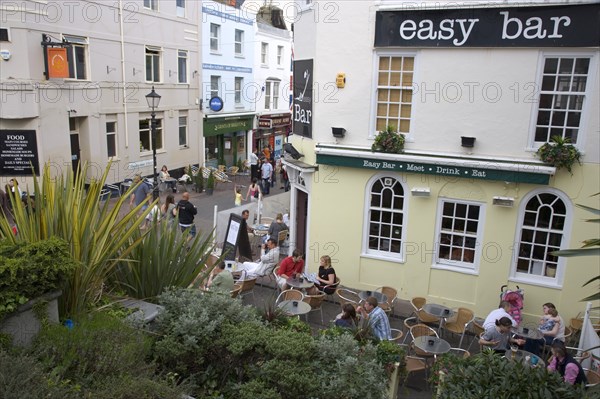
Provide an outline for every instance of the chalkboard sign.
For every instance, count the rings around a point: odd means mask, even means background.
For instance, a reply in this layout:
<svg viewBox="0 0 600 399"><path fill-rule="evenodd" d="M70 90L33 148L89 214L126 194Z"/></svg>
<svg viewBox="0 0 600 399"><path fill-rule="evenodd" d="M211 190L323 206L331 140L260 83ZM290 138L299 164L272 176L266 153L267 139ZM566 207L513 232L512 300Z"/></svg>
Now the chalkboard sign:
<svg viewBox="0 0 600 399"><path fill-rule="evenodd" d="M32 172L39 176L39 170L38 151L35 130L0 130L0 175L5 176L15 176L32 175Z"/></svg>
<svg viewBox="0 0 600 399"><path fill-rule="evenodd" d="M223 252L224 256L223 260L234 260L239 248L240 256L251 258L251 252L247 230L246 221L239 215L232 213L231 212L223 244Z"/></svg>

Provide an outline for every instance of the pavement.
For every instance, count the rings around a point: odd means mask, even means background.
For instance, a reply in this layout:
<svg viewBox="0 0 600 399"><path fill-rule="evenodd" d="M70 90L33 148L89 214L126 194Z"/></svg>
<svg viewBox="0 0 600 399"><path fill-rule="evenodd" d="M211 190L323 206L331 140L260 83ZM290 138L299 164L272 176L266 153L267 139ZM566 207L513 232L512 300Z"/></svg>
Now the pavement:
<svg viewBox="0 0 600 399"><path fill-rule="evenodd" d="M241 213L241 209L252 208L249 202L244 202L241 207L234 207L234 183L242 188L242 195L245 196L250 180L249 176L236 176L235 182L227 183L218 183L212 195L194 192L192 184L188 186L191 202L199 209L195 221L199 234L208 234L213 228L215 213L215 204L221 214L226 215L233 209ZM421 399L435 397L431 387L427 382L425 372L423 371L410 374L400 387L398 397ZM259 279L253 291L242 298L245 304L252 305L264 310L265 305L274 302L278 294L276 284L267 276ZM340 304L336 295L329 295L322 306L323 314L323 322L321 322L320 312L312 312L302 318L310 325L313 332L329 327L341 310ZM412 315L413 309L409 301L399 299L396 303L390 317L390 327L403 331L404 336L401 340L402 343L409 332L403 321ZM289 205L289 195L282 189L282 185L278 181L271 190L270 194L265 196L265 203L271 199L280 206L284 206L286 197ZM442 336L453 347L457 347L460 339L459 335L447 333ZM178 192L174 194L176 203L186 188L178 184ZM472 341L474 335L466 335L462 347L467 348ZM474 342L469 349L474 352L479 352L479 346ZM161 192L160 197L162 203L170 192ZM121 212L125 214L129 210L129 206L124 206ZM277 196L281 197L277 203Z"/></svg>

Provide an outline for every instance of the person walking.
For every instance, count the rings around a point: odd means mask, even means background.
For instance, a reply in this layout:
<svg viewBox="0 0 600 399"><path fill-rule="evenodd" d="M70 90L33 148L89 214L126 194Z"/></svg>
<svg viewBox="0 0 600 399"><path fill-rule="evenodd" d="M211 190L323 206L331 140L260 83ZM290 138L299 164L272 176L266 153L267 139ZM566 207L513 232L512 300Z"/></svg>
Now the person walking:
<svg viewBox="0 0 600 399"><path fill-rule="evenodd" d="M250 165L250 172L251 170L250 177L252 181L255 177L257 179L260 177L258 168L259 158L257 154L259 149L255 148L253 152L250 155L249 161Z"/></svg>
<svg viewBox="0 0 600 399"><path fill-rule="evenodd" d="M194 205L189 202L189 192L184 192L181 199L177 205L176 212L179 218L179 225L183 233L189 228L189 235L188 239L193 239L196 235L196 227L194 223L194 217L197 213L197 209Z"/></svg>

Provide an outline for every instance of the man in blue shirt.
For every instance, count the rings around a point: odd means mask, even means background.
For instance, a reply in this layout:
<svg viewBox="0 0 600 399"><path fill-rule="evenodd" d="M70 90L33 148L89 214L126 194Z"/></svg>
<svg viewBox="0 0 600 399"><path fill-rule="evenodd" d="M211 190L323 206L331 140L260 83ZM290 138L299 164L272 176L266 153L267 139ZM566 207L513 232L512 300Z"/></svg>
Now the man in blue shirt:
<svg viewBox="0 0 600 399"><path fill-rule="evenodd" d="M151 192L151 188L144 182L140 183L135 189L133 193L130 197L130 206L132 209L136 207L140 204L145 200ZM134 185L139 183L141 180L141 176L137 174L134 178L133 183ZM147 202L142 206L141 213L149 206Z"/></svg>
<svg viewBox="0 0 600 399"><path fill-rule="evenodd" d="M388 340L392 339L390 326L388 318L384 310L378 306L378 302L376 298L368 296L363 307L358 307L357 310L367 322L372 331L374 336L380 340Z"/></svg>

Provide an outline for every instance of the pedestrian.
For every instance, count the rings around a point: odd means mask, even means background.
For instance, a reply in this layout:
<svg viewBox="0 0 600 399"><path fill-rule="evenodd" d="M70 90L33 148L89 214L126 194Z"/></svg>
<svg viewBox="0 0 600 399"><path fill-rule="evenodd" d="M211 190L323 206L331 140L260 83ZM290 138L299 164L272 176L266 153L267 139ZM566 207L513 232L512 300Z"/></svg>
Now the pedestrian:
<svg viewBox="0 0 600 399"><path fill-rule="evenodd" d="M141 181L142 180L140 175L135 175L133 180L133 184L137 186L134 191L130 198L130 208L133 209L137 207L149 198L149 194L152 192L150 188L146 183ZM148 208L148 201L141 207L140 213L144 211Z"/></svg>
<svg viewBox="0 0 600 399"><path fill-rule="evenodd" d="M184 192L180 201L178 202L176 210L176 214L179 218L179 225L182 232L184 232L189 229L189 235L188 240L194 238L196 234L196 227L194 223L194 217L197 213L197 209L194 205L189 202L189 192Z"/></svg>
<svg viewBox="0 0 600 399"><path fill-rule="evenodd" d="M258 167L259 162L259 158L257 154L259 149L255 148L253 152L250 155L249 161L250 165L250 171L251 169L250 178L252 179L256 178L257 179L259 178Z"/></svg>
<svg viewBox="0 0 600 399"><path fill-rule="evenodd" d="M251 202L256 202L262 194L260 187L260 186L257 182L257 178L253 178L251 184L248 188L248 189L245 200L247 201L249 197Z"/></svg>
<svg viewBox="0 0 600 399"><path fill-rule="evenodd" d="M242 196L241 189L236 186L238 185L234 185L234 196L235 194L234 201L234 205L237 206L241 206L242 204Z"/></svg>
<svg viewBox="0 0 600 399"><path fill-rule="evenodd" d="M166 218L168 225L172 225L175 218L175 215L176 205L174 201L174 197L172 194L168 194L166 198L165 202L161 207L161 216L162 218Z"/></svg>
<svg viewBox="0 0 600 399"><path fill-rule="evenodd" d="M270 191L273 168L271 164L268 160L264 160L264 161L261 167L261 174L263 186L262 192L264 195L268 195Z"/></svg>

